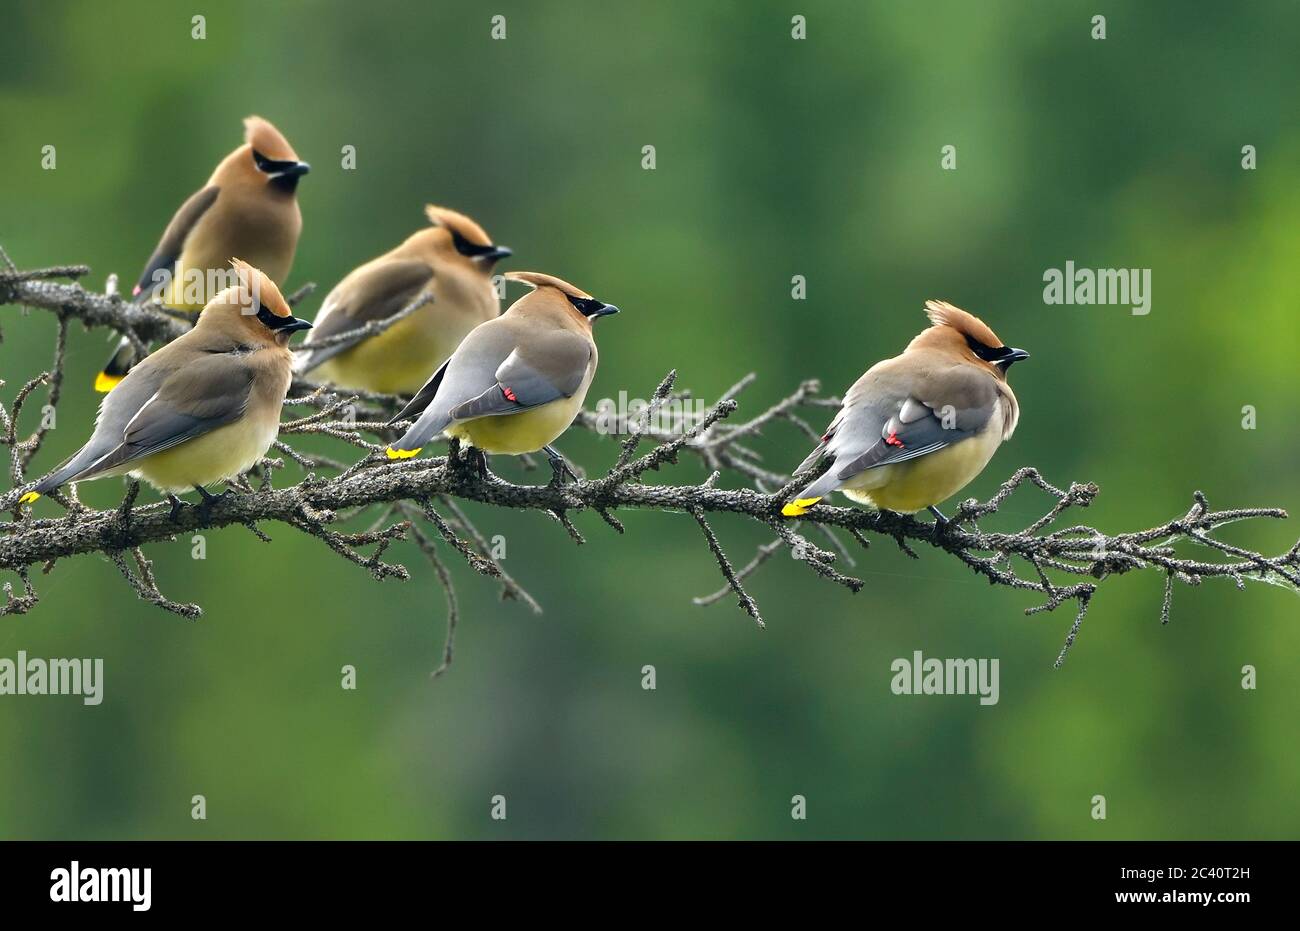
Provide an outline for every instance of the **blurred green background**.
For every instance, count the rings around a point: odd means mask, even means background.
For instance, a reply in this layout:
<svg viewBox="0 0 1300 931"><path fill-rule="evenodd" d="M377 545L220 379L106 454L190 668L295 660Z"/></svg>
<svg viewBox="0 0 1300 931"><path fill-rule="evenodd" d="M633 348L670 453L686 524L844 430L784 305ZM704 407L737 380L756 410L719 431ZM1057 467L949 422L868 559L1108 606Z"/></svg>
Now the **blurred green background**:
<svg viewBox="0 0 1300 931"><path fill-rule="evenodd" d="M1299 12L1294 4L763 2L111 4L4 1L0 41L0 243L22 268L78 261L133 281L171 213L241 138L240 118L255 111L275 121L314 169L299 191L306 224L290 282L321 284L305 315L345 272L419 228L425 201L463 208L517 253L508 266L555 272L626 310L600 327L601 367L590 397L646 396L671 366L696 393L711 398L749 370L760 373L741 410L755 412L811 376L836 393L921 328L923 300L942 297L977 313L1034 359L1012 373L1024 412L1016 436L968 492L985 496L1018 465L1102 486L1088 521L1109 531L1141 528L1183 513L1197 487L1215 504L1299 507L1294 265L1300 246ZM1283 589L1225 583L1175 591L1173 623L1159 626L1160 577L1134 574L1105 582L1066 666L1051 668L1073 612L1023 617L1029 596L987 586L946 555L907 561L886 541L858 559L866 589L856 597L781 556L751 582L770 627L762 633L730 603L691 605L722 581L692 519L681 515L625 512L626 537L583 514L584 548L539 515L470 507L484 532L506 538L508 568L547 608L538 618L450 557L464 612L453 670L431 685L444 634L444 595L414 548L398 547L415 580L380 584L284 526L268 548L241 528L211 533L201 563L185 541L148 548L165 592L206 608L194 624L139 603L106 558L70 559L39 580L40 607L0 624L0 655L104 657L106 701L89 709L74 698L0 697L0 835L12 838L1278 838L1298 835L1300 601ZM918 649L927 656L1000 658L1002 701L891 695L889 663ZM1153 269L1153 310L1044 305L1042 272L1065 264ZM37 466L44 471L83 442L93 416L92 374L109 349L107 333L72 332L68 396ZM3 307L0 374L12 388L48 365L54 319ZM1286 522L1231 527L1233 542L1278 552L1300 531ZM773 469L788 469L807 452L793 428L773 427L760 445ZM559 445L590 470L608 467L617 451L607 438L567 435ZM769 536L739 519L714 522L736 562ZM1038 516L1047 499L1028 491L997 519L1010 530ZM86 501L115 505L119 483L85 485ZM699 481L702 470L688 461L655 480ZM1259 668L1258 691L1239 687L1243 663ZM207 796L208 820L190 820L190 797ZM791 821L791 795L807 796L807 821ZM940 170L940 148L957 146L958 170ZM792 14L807 16L808 39L790 39ZM357 666L358 690L340 689L342 665ZM794 274L808 277L808 300L790 300ZM509 799L505 823L488 817L495 794ZM1259 170L1241 170L1244 144L1258 147ZM207 39L190 39L192 14L207 15ZM489 38L494 13L507 16L507 40ZM1089 817L1093 795L1107 796L1108 820ZM340 169L342 146L357 146L357 170ZM658 690L641 689L642 665L657 667ZM1090 38L1093 14L1107 15L1107 39ZM53 144L58 169L40 170L41 146ZM1245 404L1258 408L1258 430L1241 429ZM645 144L657 146L657 170L640 167ZM504 475L543 481L501 460Z"/></svg>

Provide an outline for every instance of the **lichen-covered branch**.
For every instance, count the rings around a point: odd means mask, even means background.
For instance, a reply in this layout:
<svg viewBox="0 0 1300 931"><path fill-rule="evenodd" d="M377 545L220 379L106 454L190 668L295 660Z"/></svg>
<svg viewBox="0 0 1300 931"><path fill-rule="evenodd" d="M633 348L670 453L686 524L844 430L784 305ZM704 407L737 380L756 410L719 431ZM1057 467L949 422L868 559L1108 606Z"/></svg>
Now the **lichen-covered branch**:
<svg viewBox="0 0 1300 931"><path fill-rule="evenodd" d="M626 532L620 513L640 509L679 512L693 521L727 585L695 603L710 604L730 594L760 628L765 622L744 584L782 548L818 576L858 592L865 583L841 570L854 562L838 531L865 550L872 537L889 539L914 559L928 549L954 558L991 583L1036 595L1026 613L1037 614L1072 603L1076 612L1056 664L1062 663L1102 582L1113 575L1140 570L1162 577L1161 621L1168 621L1174 582L1194 586L1209 578L1269 582L1300 591L1300 542L1280 555L1266 556L1218 539L1219 528L1241 520L1285 518L1277 508L1213 509L1198 491L1186 512L1149 529L1107 534L1083 523L1057 528L1067 512L1088 507L1098 492L1091 484L1051 485L1034 468L1021 468L987 501L967 500L941 525L894 513L821 504L795 522L779 513L800 477L769 471L747 441L769 428L786 426L801 449L812 429L804 418L810 408L836 406L811 380L749 419L737 418L738 396L754 381L749 375L694 417L666 427L655 418L664 405L687 395L674 392L675 373L669 373L639 416L626 423L584 411L576 425L624 437L604 472L566 484L522 485L495 476L452 442L447 455L391 462L378 453L391 434L384 421L402 402L384 395L339 394L305 382L297 383L286 406L310 411L284 421L277 450L306 472L296 484L276 488L272 477L286 465L283 459L264 459L257 484L241 479L232 495L172 514L169 505L139 503L134 483L119 508L100 512L83 506L72 492L55 496L67 513L38 518L16 506L44 432L21 439L17 423L27 400L44 386L47 405L57 405L69 322L132 332L143 341L174 338L185 325L162 313L47 279L86 274L83 267L62 267L33 272L0 271L0 301L44 308L58 318L53 368L19 388L11 405L0 404L0 442L9 447L13 489L0 496L0 509L13 515L0 523L0 570L15 574L18 587L6 581L0 614L30 612L39 601L31 570L50 571L59 560L92 554L107 555L140 598L183 616L198 616L199 608L164 597L142 548L200 531L239 525L269 543L263 527L278 523L320 540L328 550L381 580L410 578L406 567L383 560L394 542L410 539L424 555L447 594L447 633L439 673L451 664L460 610L450 571L439 553L441 547L502 586L502 595L541 610L534 599L505 571L461 505L466 502L546 515L576 544L585 541L573 515L594 511L612 532ZM727 515L763 525L773 536L746 565L736 570L714 525ZM984 531L979 523L997 514L1008 498L1035 488L1047 498L1041 516L1013 532ZM646 476L677 463L683 454L696 457L711 474L701 483L650 483ZM324 436L356 449L347 460L298 452L291 444L298 435ZM371 515L370 528L357 532L338 528L364 512ZM719 487L723 475L739 480L743 487ZM830 550L808 539L813 532L830 544Z"/></svg>

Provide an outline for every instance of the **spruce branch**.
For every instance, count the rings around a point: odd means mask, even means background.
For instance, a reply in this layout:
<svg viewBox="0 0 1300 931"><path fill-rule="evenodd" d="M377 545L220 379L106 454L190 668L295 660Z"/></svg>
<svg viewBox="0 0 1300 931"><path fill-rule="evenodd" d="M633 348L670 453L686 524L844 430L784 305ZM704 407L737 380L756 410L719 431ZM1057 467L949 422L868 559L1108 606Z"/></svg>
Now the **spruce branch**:
<svg viewBox="0 0 1300 931"><path fill-rule="evenodd" d="M166 503L140 504L138 484L132 483L119 507L97 511L79 503L72 488L51 497L66 509L62 516L37 518L17 504L47 432L42 426L22 439L18 421L31 398L44 388L47 409L59 405L70 323L113 330L142 341L164 342L184 332L187 324L162 311L55 279L85 277L84 265L19 271L0 250L0 303L44 309L58 321L51 369L20 386L9 404L0 403L0 443L7 446L12 489L0 495L0 509L13 515L0 523L0 569L17 577L4 583L0 615L30 612L40 601L31 570L51 571L62 558L108 556L140 599L186 617L198 617L199 606L172 601L163 594L142 548L237 524L270 543L265 526L279 523L321 541L326 549L379 580L412 578L405 566L383 560L395 542L410 541L427 560L447 597L447 632L438 675L451 665L460 610L451 570L438 551L444 546L474 570L499 582L502 596L541 612L538 603L503 567L465 509L466 503L544 515L577 544L586 540L574 518L590 510L615 533L629 532L620 513L642 510L673 511L693 520L726 585L694 602L706 606L730 594L760 628L765 622L746 585L782 549L820 577L858 593L866 583L840 570L853 567L852 546L865 550L874 536L888 538L912 558L934 550L948 555L988 582L1037 596L1025 614L1049 613L1069 603L1075 611L1056 665L1064 661L1102 584L1109 577L1139 570L1162 578L1161 623L1168 623L1175 583L1189 586L1224 577L1243 590L1247 581L1262 581L1300 591L1300 543L1273 557L1221 540L1216 532L1237 521L1286 518L1284 510L1266 507L1213 510L1199 491L1183 514L1148 529L1108 534L1082 523L1056 529L1067 513L1087 508L1099 492L1094 484L1051 485L1034 467L1019 468L987 501L966 500L943 525L892 512L820 504L795 521L780 514L792 491L816 473L793 476L768 469L748 442L772 429L787 429L798 448L816 435L806 418L838 405L811 379L746 421L733 416L755 377L748 374L696 417L665 426L657 416L669 401L689 398L670 371L634 422L584 410L575 421L577 428L625 435L603 473L569 483L517 484L492 473L453 441L445 455L389 462L380 451L393 435L385 422L403 403L397 396L335 391L299 379L285 405L307 413L287 415L275 447L286 459L263 459L257 485L242 476L232 494L173 514ZM726 517L760 524L773 537L737 570L715 526ZM980 527L1010 499L1036 489L1047 499L1041 515L1016 531L986 531ZM646 475L677 465L684 455L697 459L709 476L700 483L649 483ZM298 435L323 437L355 448L350 461L296 450L289 441ZM296 483L276 488L271 478L288 460L304 472ZM339 526L366 514L370 527L356 532Z"/></svg>

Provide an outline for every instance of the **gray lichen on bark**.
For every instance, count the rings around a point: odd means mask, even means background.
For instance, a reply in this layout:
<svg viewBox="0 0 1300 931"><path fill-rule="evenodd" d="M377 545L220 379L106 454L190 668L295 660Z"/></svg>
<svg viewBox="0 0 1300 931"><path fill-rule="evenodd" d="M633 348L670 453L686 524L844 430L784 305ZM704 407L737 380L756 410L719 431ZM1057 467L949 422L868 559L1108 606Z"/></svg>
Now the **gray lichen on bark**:
<svg viewBox="0 0 1300 931"><path fill-rule="evenodd" d="M19 271L0 249L0 303L52 312L57 323L51 369L19 387L8 405L0 404L0 442L8 448L11 490L0 495L0 508L13 516L0 524L0 570L16 577L4 583L0 615L27 613L40 603L32 570L50 572L60 560L93 554L107 555L139 598L184 617L198 617L201 608L165 597L142 548L201 531L240 526L269 544L263 525L282 524L321 541L334 554L364 569L376 580L411 578L405 566L384 560L394 541L411 540L427 560L448 598L447 639L435 676L451 665L459 610L451 573L440 554L442 546L502 586L502 595L541 611L534 598L494 559L489 543L460 505L466 501L545 515L578 544L585 541L572 516L593 511L612 532L625 532L619 510L644 509L679 512L692 518L726 583L720 591L694 600L708 605L730 595L760 628L765 623L745 584L773 553L785 548L814 574L858 593L865 583L852 575L854 548L866 549L872 537L889 540L914 559L927 548L956 559L990 583L1036 594L1028 615L1073 605L1076 613L1056 662L1062 663L1102 582L1115 575L1139 570L1163 576L1162 622L1168 622L1174 581L1193 587L1210 578L1266 581L1300 591L1300 541L1282 554L1269 556L1220 541L1216 529L1239 520L1287 517L1281 508L1212 509L1199 491L1186 512L1154 528L1107 534L1083 523L1052 530L1067 512L1088 507L1099 490L1086 482L1059 489L1030 467L1018 469L988 501L966 500L942 527L907 515L821 504L795 522L781 516L781 508L802 477L768 470L747 441L769 427L787 426L800 448L818 435L806 418L838 406L810 380L748 420L737 419L738 398L754 381L752 374L740 380L686 429L665 429L655 424L655 409L685 394L674 392L675 372L665 378L637 423L620 425L625 435L614 462L604 473L566 484L521 485L480 470L453 440L446 455L390 462L381 453L392 432L384 423L402 405L400 398L370 394L341 394L303 380L295 383L285 406L308 412L285 420L273 457L236 483L238 492L207 508L185 508L173 519L166 504L141 504L134 483L117 509L96 511L81 504L72 490L52 496L67 510L62 516L38 518L16 504L48 431L21 436L18 421L27 402L44 388L46 405L59 403L69 325L111 329L144 346L176 338L188 324L162 309L85 289L76 281L90 272L84 265ZM712 524L725 514L764 526L774 536L737 570ZM978 525L1024 488L1038 488L1049 500L1040 517L1014 532L987 532ZM684 453L698 458L710 475L699 484L651 483L648 474L676 464ZM321 434L356 448L351 461L300 452L291 445L291 437ZM296 483L276 488L274 477L287 458L305 473ZM574 427L593 430L605 427L596 412L584 411ZM336 529L362 513L372 516L365 530ZM1177 546L1186 542L1201 548L1208 559L1189 558ZM718 487L724 475L742 487Z"/></svg>

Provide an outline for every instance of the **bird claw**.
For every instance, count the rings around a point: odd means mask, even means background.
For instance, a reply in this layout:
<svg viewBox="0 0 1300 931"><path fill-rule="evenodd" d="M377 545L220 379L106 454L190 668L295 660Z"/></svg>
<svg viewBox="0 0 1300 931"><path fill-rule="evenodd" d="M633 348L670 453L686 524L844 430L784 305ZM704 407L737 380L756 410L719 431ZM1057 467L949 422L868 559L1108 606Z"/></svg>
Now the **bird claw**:
<svg viewBox="0 0 1300 931"><path fill-rule="evenodd" d="M576 482L580 480L560 451L551 445L542 446L542 451L546 454L553 473L550 485L554 487L562 486L567 479Z"/></svg>
<svg viewBox="0 0 1300 931"><path fill-rule="evenodd" d="M551 485L558 486L562 485L567 481L578 482L578 477L562 454L550 447L543 447L546 453L553 472Z"/></svg>
<svg viewBox="0 0 1300 931"><path fill-rule="evenodd" d="M473 468L479 479L486 480L490 474L488 464L488 454L482 450L475 447L470 447L468 451L469 461Z"/></svg>
<svg viewBox="0 0 1300 931"><path fill-rule="evenodd" d="M173 494L168 494L167 499L171 506L169 513L169 521L173 523L178 522L180 514L186 504L182 499Z"/></svg>
<svg viewBox="0 0 1300 931"><path fill-rule="evenodd" d="M946 534L949 526L950 522L937 507L932 505L927 508L933 515L935 519L932 529L932 538L937 540Z"/></svg>
<svg viewBox="0 0 1300 931"><path fill-rule="evenodd" d="M202 500L197 506L200 518L204 523L210 518L213 506L224 501L234 493L233 489L227 488L219 494L213 495L201 486L196 486L196 490L199 494Z"/></svg>
<svg viewBox="0 0 1300 931"><path fill-rule="evenodd" d="M556 460L551 462L553 473L552 483L558 485L562 485L569 481L577 483L578 477L566 461L562 460Z"/></svg>

